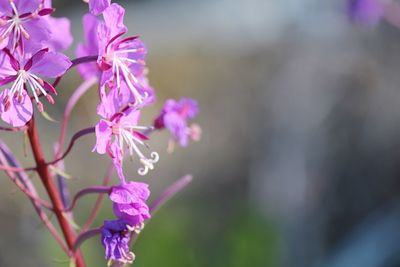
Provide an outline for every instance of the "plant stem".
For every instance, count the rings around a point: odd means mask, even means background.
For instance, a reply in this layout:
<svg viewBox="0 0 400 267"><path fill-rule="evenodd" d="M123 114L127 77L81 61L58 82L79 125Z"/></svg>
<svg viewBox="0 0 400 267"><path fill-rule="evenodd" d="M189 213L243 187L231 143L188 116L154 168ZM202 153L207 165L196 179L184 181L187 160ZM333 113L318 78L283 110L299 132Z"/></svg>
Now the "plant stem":
<svg viewBox="0 0 400 267"><path fill-rule="evenodd" d="M36 164L36 169L47 192L52 203L54 208L54 212L56 216L66 241L68 247L70 251L72 251L76 239L75 234L72 228L63 212L63 204L61 199L57 188L51 176L43 154L35 122L34 117L32 117L31 121L27 123L28 128L27 132L34 157ZM85 267L82 255L80 251L77 251L74 257L76 261L76 267Z"/></svg>

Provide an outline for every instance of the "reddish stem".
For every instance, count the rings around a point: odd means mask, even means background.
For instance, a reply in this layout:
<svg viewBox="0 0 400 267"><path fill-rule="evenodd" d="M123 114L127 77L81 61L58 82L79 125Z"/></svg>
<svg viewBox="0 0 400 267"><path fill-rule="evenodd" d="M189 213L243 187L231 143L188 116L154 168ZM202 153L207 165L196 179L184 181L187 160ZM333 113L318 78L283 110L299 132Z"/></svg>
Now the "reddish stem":
<svg viewBox="0 0 400 267"><path fill-rule="evenodd" d="M76 239L75 234L72 228L63 212L63 204L56 186L51 176L42 151L36 126L34 119L34 117L32 117L31 121L27 123L28 128L27 132L36 164L36 169L40 177L52 203L54 208L54 212L60 225L60 227L66 240L69 250L72 251ZM80 251L77 251L74 255L77 267L85 267L82 255Z"/></svg>

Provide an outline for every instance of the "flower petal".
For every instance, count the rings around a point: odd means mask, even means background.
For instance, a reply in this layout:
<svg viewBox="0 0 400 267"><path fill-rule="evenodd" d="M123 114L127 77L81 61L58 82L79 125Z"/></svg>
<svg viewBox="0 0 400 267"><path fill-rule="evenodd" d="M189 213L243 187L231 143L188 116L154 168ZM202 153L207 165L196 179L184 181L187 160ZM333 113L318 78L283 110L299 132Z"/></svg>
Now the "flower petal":
<svg viewBox="0 0 400 267"><path fill-rule="evenodd" d="M0 94L0 107L1 119L7 123L12 125L14 127L19 127L23 126L32 118L33 110L32 104L31 100L29 96L26 92L24 92L20 102L16 97L11 97L9 101L10 105L7 110L4 104L5 100L9 93L9 89L4 89Z"/></svg>
<svg viewBox="0 0 400 267"><path fill-rule="evenodd" d="M54 78L58 77L64 74L72 64L68 57L63 54L54 52L47 52L37 60L34 60L32 67L30 71L41 76L47 77Z"/></svg>

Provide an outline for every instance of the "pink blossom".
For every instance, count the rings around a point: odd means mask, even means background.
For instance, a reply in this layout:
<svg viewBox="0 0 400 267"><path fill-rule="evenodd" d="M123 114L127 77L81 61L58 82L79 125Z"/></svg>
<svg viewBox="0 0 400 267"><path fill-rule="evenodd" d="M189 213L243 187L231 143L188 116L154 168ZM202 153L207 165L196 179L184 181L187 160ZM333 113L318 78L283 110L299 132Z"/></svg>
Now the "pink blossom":
<svg viewBox="0 0 400 267"><path fill-rule="evenodd" d="M71 65L71 61L65 55L55 52L51 52L46 48L35 52L31 57L29 52L23 56L16 55L6 48L4 48L0 54L1 67L0 68L0 85L6 85L12 83L10 89L6 91L6 95L3 96L3 100L0 105L3 105L2 110L3 112L7 112L9 107L20 104L26 106L26 98L28 87L32 94L40 111L43 111L43 106L38 95L43 94L50 103L54 103L54 101L50 94L56 94L56 92L52 85L41 78L43 77L54 78L63 75ZM29 116L23 116L18 119L26 123L30 118L32 114ZM15 102L14 99L18 99L22 101ZM15 113L8 113L12 116ZM9 119L7 121L15 121Z"/></svg>
<svg viewBox="0 0 400 267"><path fill-rule="evenodd" d="M122 38L122 35L126 33L126 28L123 23L124 9L117 4L113 4L103 12L104 22L98 26L99 44L99 52L98 62L99 66L103 72L100 86L103 87L109 85L116 87L120 89L124 81L127 87L132 93L134 97L136 105L142 105L145 99L149 96L143 93L146 85L142 83L142 79L145 69L145 59L147 50L143 43L137 36Z"/></svg>
<svg viewBox="0 0 400 267"><path fill-rule="evenodd" d="M139 174L144 175L150 170L154 168L154 165L159 159L157 152L151 152L150 157L146 157L139 148L141 146L147 147L145 141L149 138L141 132L149 130L149 127L139 126L138 123L140 116L140 110L134 108L129 105L133 98L131 92L127 90L123 90L119 93L117 88L113 88L106 96L102 98L101 102L98 107L98 114L103 117L96 126L96 144L94 149L97 153L102 154L108 153L114 159L114 163L119 170L122 165L123 156L126 148L132 157L137 156L140 160L143 166L138 170ZM119 171L121 180L125 180L120 169ZM112 151L119 151L116 153Z"/></svg>

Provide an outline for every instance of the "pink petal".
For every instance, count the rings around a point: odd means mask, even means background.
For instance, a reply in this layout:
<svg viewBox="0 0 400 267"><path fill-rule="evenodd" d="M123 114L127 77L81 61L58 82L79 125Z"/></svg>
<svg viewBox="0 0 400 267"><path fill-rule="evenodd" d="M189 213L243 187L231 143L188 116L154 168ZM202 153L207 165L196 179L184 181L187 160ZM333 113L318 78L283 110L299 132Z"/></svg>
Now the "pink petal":
<svg viewBox="0 0 400 267"><path fill-rule="evenodd" d="M110 127L110 122L104 120L100 120L98 124L97 124L95 128L96 138L96 144L93 150L100 154L105 154L107 151L107 147L109 143L111 140L112 133L112 129Z"/></svg>
<svg viewBox="0 0 400 267"><path fill-rule="evenodd" d="M60 76L64 74L72 64L68 57L63 54L54 52L48 52L43 55L39 60L34 60L32 67L30 70L33 73L38 74L45 77L55 78Z"/></svg>
<svg viewBox="0 0 400 267"><path fill-rule="evenodd" d="M22 101L20 102L15 98L10 98L10 106L6 112L5 107L3 103L5 98L9 93L9 89L4 89L0 94L0 107L1 119L7 123L12 125L14 127L19 127L23 126L32 118L33 110L32 103L30 98L28 94L24 91L23 94Z"/></svg>

